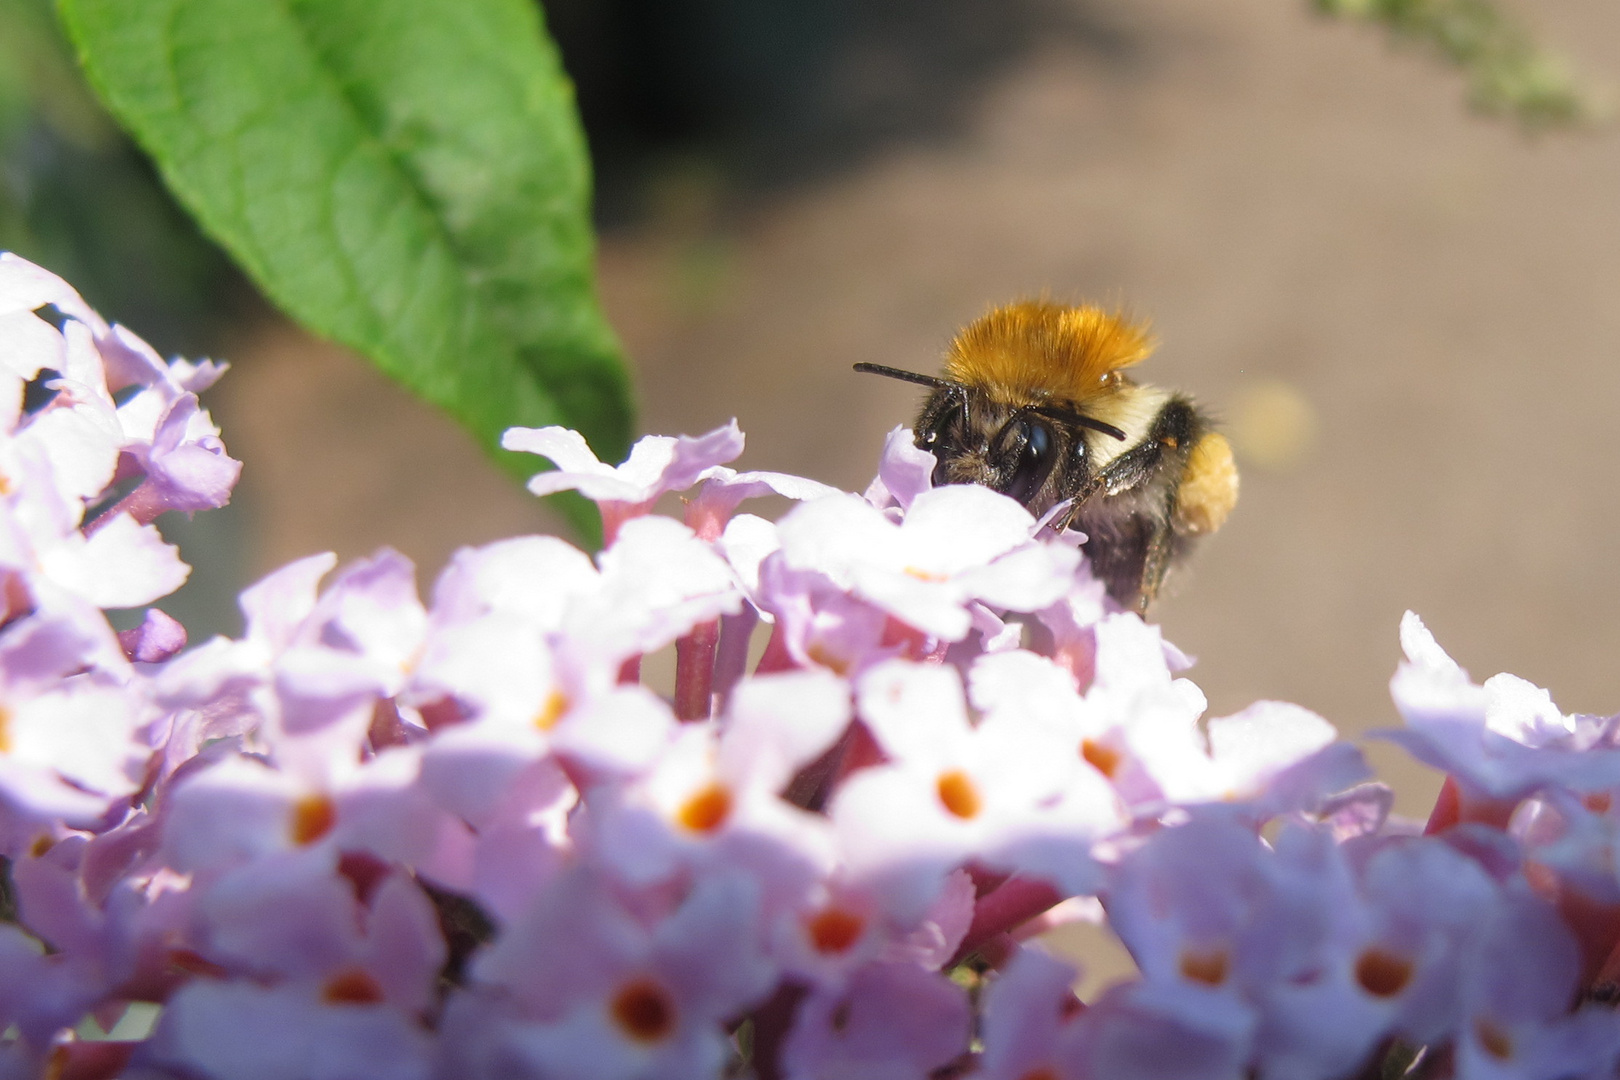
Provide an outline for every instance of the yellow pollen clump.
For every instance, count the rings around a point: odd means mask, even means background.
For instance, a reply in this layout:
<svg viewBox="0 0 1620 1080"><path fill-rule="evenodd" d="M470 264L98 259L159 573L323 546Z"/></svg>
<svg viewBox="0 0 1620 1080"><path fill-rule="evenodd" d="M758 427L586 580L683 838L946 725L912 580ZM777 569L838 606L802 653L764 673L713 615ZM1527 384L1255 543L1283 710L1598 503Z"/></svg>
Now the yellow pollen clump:
<svg viewBox="0 0 1620 1080"><path fill-rule="evenodd" d="M1218 433L1210 433L1203 436L1193 447L1187 461L1181 486L1178 490L1175 515L1183 531L1196 535L1211 533L1220 528L1235 505L1239 490L1239 480L1230 443Z"/></svg>
<svg viewBox="0 0 1620 1080"><path fill-rule="evenodd" d="M948 580L948 576L939 572L909 566L903 571L906 575L918 580L929 583L940 583Z"/></svg>
<svg viewBox="0 0 1620 1080"><path fill-rule="evenodd" d="M970 819L978 815L982 807L982 799L971 778L963 771L955 770L941 775L937 782L937 791L940 801L950 813L959 818Z"/></svg>
<svg viewBox="0 0 1620 1080"><path fill-rule="evenodd" d="M336 813L335 804L329 796L322 794L314 794L303 797L294 803L290 812L289 835L293 843L299 846L307 846L329 833L335 823Z"/></svg>
<svg viewBox="0 0 1620 1080"><path fill-rule="evenodd" d="M687 800L677 812L677 819L682 826L693 832L706 833L714 831L724 824L732 808L732 798L729 790L718 782L714 782L702 789Z"/></svg>
<svg viewBox="0 0 1620 1080"><path fill-rule="evenodd" d="M13 749L12 728L12 715L9 709L0 705L0 754L10 753Z"/></svg>
<svg viewBox="0 0 1620 1080"><path fill-rule="evenodd" d="M675 1007L667 992L656 982L646 977L632 981L620 989L611 1002L610 1011L614 1020L631 1038L644 1043L657 1042L671 1034L675 1027Z"/></svg>

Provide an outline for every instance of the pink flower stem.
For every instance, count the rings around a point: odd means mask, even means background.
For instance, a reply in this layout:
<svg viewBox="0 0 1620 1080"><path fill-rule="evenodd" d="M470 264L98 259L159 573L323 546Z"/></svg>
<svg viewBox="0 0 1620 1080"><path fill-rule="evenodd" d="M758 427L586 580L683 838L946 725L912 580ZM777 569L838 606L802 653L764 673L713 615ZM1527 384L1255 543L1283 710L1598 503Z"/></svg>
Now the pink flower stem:
<svg viewBox="0 0 1620 1080"><path fill-rule="evenodd" d="M752 633L759 620L758 610L746 602L741 611L733 615L725 615L721 617L719 642L714 664L713 692L722 710L732 691L746 672L749 648Z"/></svg>
<svg viewBox="0 0 1620 1080"><path fill-rule="evenodd" d="M674 705L676 716L684 722L707 719L711 712L716 654L720 637L720 620L709 620L694 627L691 632L676 641L676 663Z"/></svg>
<svg viewBox="0 0 1620 1080"><path fill-rule="evenodd" d="M977 902L969 929L948 967L957 963L987 944L992 938L1004 934L1053 907L1064 898L1047 882L1014 877L982 896Z"/></svg>
<svg viewBox="0 0 1620 1080"><path fill-rule="evenodd" d="M86 535L92 535L121 514L128 513L140 524L149 524L169 508L162 495L150 480L144 480L140 485L106 509L85 525L83 530Z"/></svg>
<svg viewBox="0 0 1620 1080"><path fill-rule="evenodd" d="M752 1044L752 1057L753 1075L760 1080L781 1080L785 1076L780 1059L787 1036L791 1029L799 1007L807 992L807 988L800 984L783 982L771 997L753 1013L754 1026Z"/></svg>
<svg viewBox="0 0 1620 1080"><path fill-rule="evenodd" d="M81 1041L61 1043L52 1049L46 1075L64 1080L112 1080L124 1072L135 1049L142 1044L132 1041Z"/></svg>

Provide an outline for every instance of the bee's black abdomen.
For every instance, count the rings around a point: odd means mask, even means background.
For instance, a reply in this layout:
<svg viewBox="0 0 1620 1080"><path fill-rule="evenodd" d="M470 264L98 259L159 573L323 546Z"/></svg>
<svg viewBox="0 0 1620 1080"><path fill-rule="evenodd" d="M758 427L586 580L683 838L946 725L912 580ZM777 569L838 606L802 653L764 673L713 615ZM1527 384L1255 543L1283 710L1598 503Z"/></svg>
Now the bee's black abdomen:
<svg viewBox="0 0 1620 1080"><path fill-rule="evenodd" d="M1128 609L1142 611L1156 597L1167 570L1190 549L1192 538L1180 534L1174 527L1177 494L1190 450L1208 429L1208 424L1189 400L1176 395L1162 407L1144 438L1098 470L1086 486L1092 489L1069 523L1088 535L1084 547L1093 570L1115 600Z"/></svg>

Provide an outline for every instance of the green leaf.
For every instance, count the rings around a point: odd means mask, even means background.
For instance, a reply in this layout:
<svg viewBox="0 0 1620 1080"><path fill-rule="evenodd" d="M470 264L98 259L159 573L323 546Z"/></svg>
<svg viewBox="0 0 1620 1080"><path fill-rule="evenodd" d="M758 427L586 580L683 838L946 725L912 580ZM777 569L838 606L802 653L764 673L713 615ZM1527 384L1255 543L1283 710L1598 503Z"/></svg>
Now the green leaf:
<svg viewBox="0 0 1620 1080"><path fill-rule="evenodd" d="M566 424L582 431L603 460L618 461L628 445L632 413L620 350L594 296L588 160L569 85L532 0L58 0L60 13L95 88L156 163L180 200L278 305L313 331L363 352L392 376L458 418L516 475L538 472L540 459L497 450L501 431L512 425ZM587 531L595 526L587 506L577 499L565 509Z"/></svg>

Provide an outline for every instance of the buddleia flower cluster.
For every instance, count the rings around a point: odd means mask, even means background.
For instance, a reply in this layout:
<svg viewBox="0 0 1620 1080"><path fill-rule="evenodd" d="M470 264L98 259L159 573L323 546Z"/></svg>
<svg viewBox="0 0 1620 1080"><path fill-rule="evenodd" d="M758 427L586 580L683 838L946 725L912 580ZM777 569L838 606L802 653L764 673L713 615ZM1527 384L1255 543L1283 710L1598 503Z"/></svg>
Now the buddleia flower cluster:
<svg viewBox="0 0 1620 1080"><path fill-rule="evenodd" d="M182 627L150 605L181 583L186 569L151 521L224 503L238 472L196 397L222 368L161 360L125 329L105 325L61 279L8 255L0 259L0 598L0 843L7 874L0 924L0 1077L353 1080L975 1077L1015 1080L1421 1077L1614 1077L1620 1056L1620 880L1616 868L1620 747L1614 719L1562 715L1545 692L1504 674L1477 686L1409 615L1393 695L1409 726L1388 736L1450 777L1427 827L1390 818L1390 796L1322 717L1277 701L1215 719L1159 629L1111 603L1070 535L984 487L930 487L933 460L897 430L863 495L782 474L732 470L744 440L734 423L697 438L645 437L614 467L561 427L508 432L507 448L538 455L535 494L576 490L600 506L607 544L593 556L555 537L525 536L457 552L424 599L409 561L388 549L342 568L320 555L283 567L241 594L244 635L187 645ZM1076 970L1041 946L1042 931L1069 919L1106 920L1140 971L1086 1002L1075 996ZM644 659L673 652L674 680L660 692L641 677ZM105 611L146 608L134 629L114 633Z"/></svg>

